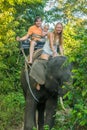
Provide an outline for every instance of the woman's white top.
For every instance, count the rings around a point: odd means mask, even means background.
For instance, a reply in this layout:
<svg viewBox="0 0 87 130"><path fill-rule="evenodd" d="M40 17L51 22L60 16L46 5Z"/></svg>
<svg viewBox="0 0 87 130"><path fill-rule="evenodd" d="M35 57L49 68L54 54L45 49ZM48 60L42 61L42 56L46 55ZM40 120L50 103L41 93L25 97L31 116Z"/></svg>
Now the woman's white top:
<svg viewBox="0 0 87 130"><path fill-rule="evenodd" d="M52 51L50 46L49 39L46 39L46 41L43 47L43 53L45 53L49 55L53 55L53 51ZM57 53L57 49L59 45L59 39L54 43L53 47L54 45L54 49Z"/></svg>

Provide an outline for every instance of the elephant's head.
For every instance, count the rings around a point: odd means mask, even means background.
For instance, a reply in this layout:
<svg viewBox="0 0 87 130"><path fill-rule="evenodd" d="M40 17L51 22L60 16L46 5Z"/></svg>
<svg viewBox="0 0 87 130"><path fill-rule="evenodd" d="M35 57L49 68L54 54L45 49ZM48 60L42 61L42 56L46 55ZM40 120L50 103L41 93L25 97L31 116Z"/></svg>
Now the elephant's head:
<svg viewBox="0 0 87 130"><path fill-rule="evenodd" d="M46 81L45 86L48 90L49 88L49 91L54 91L59 93L60 94L62 90L61 89L62 85L66 82L69 82L71 75L71 65L67 63L67 58L64 56L60 56L53 58L48 62L46 74Z"/></svg>

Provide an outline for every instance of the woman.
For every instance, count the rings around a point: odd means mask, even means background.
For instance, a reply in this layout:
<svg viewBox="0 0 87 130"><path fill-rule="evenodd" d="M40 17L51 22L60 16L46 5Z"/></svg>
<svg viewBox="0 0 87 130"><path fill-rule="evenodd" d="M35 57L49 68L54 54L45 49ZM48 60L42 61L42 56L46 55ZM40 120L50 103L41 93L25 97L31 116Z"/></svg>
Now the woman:
<svg viewBox="0 0 87 130"><path fill-rule="evenodd" d="M61 56L62 54L63 56L63 41L62 43L63 39L62 35L63 31L63 27L61 23L57 23L53 32L51 32L48 34L46 42L42 50L43 50L42 53L40 57L42 59L44 59L44 61L42 60L43 61L39 60L41 61L37 60L39 61L36 60L33 64L30 72L30 76L35 79L38 84L37 83L36 89L39 90L40 90L40 86L39 84L43 85L44 83L45 85L45 68L48 60L50 56L53 57L57 56L59 55L58 53L60 53ZM57 51L59 50L59 52ZM39 71L40 70L42 71Z"/></svg>
<svg viewBox="0 0 87 130"><path fill-rule="evenodd" d="M61 45L63 45L62 41L64 41L62 39L63 27L61 23L57 23L53 32L51 32L48 34L48 38L43 48L43 52L42 53L41 58L44 59L48 60L49 56L54 56L52 57L58 56L57 50L59 49L60 54L63 55L63 46Z"/></svg>

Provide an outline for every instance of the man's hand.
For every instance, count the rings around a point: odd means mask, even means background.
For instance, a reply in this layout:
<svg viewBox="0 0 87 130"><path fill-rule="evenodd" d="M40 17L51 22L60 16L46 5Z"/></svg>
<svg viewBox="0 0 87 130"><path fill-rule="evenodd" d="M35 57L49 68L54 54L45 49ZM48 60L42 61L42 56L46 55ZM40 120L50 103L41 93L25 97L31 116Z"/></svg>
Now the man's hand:
<svg viewBox="0 0 87 130"><path fill-rule="evenodd" d="M16 38L17 41L21 41L19 36L17 37Z"/></svg>

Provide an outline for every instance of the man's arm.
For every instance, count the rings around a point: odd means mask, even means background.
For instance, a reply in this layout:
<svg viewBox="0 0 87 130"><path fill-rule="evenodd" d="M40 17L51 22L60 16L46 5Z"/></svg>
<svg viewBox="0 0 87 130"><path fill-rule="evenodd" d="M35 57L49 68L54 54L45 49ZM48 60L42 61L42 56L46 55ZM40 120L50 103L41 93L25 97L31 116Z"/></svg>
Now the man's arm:
<svg viewBox="0 0 87 130"><path fill-rule="evenodd" d="M19 41L27 40L29 37L30 36L32 35L33 31L32 25L28 30L27 34L24 36L20 38L21 37L17 37L16 40Z"/></svg>
<svg viewBox="0 0 87 130"><path fill-rule="evenodd" d="M21 38L19 37L16 38L17 41L22 41L28 39L29 35L28 32L26 35Z"/></svg>

